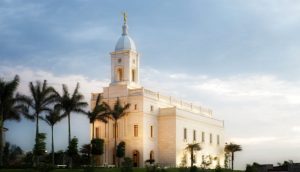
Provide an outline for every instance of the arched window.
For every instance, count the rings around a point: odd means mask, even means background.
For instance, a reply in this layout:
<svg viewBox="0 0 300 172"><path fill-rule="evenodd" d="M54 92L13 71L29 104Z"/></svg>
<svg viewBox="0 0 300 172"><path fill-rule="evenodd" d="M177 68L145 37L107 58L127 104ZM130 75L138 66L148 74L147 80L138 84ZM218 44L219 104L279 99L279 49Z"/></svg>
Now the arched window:
<svg viewBox="0 0 300 172"><path fill-rule="evenodd" d="M123 79L123 72L122 68L118 68L117 71L117 81L122 81Z"/></svg>
<svg viewBox="0 0 300 172"><path fill-rule="evenodd" d="M132 82L135 82L135 71L136 70L132 69Z"/></svg>
<svg viewBox="0 0 300 172"><path fill-rule="evenodd" d="M150 151L150 160L154 160L154 151Z"/></svg>

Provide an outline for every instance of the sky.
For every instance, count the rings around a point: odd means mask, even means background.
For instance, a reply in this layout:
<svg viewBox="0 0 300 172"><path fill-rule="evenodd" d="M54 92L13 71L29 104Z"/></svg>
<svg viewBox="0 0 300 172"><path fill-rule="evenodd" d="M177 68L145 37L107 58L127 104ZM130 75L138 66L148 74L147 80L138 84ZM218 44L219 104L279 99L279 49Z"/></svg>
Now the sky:
<svg viewBox="0 0 300 172"><path fill-rule="evenodd" d="M236 154L236 168L243 169L247 163L275 163L290 159L300 163L300 154L294 153L300 150L300 38L300 2L296 0L192 0L188 1L170 0L155 0L151 1L79 0L68 1L54 0L49 1L27 0L1 0L0 5L0 77L10 81L16 73L22 78L18 92L28 94L28 82L47 79L50 85L60 90L63 83L68 85L71 91L79 81L80 90L85 96L86 101L90 101L90 92L101 92L103 87L110 83L110 53L121 35L122 15L123 10L128 13L129 34L133 39L141 56L141 84L146 88L189 101L213 109L214 117L225 121L226 141L242 145L243 151ZM4 125L10 130L6 134L7 141L20 146L25 150L31 150L34 139L35 124L24 119L20 122L8 122ZM79 138L79 145L89 142L89 122L86 116L73 113L72 120L72 135ZM55 150L65 149L67 144L67 122L64 120L55 127ZM50 134L50 127L42 123L41 131ZM50 151L50 139L47 137L47 146Z"/></svg>

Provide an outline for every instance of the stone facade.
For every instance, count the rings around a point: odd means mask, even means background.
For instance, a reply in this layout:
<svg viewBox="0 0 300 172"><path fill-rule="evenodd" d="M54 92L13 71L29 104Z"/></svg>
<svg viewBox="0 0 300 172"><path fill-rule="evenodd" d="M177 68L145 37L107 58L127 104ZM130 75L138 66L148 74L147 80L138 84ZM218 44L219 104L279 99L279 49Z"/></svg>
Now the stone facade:
<svg viewBox="0 0 300 172"><path fill-rule="evenodd" d="M212 110L168 96L157 93L140 86L139 79L139 55L136 50L134 43L128 35L127 24L123 24L123 33L116 46L115 51L111 53L111 82L109 86L104 88L102 93L92 93L91 105L94 106L98 94L101 94L102 100L112 106L118 97L122 103L130 103L131 105L126 116L118 121L117 138L117 142L125 141L126 145L126 156L133 158L135 166L143 167L147 159L154 159L155 162L163 166L179 166L185 158L188 166L189 164L189 154L185 149L188 143L200 143L202 150L196 153L196 160L195 165L200 166L203 160L207 160L210 155L212 163L211 168L219 164L223 167L224 157L224 122L213 118ZM114 139L113 132L113 121L105 123L96 120L94 136L105 140L104 154L101 158L101 163L112 164L113 160Z"/></svg>

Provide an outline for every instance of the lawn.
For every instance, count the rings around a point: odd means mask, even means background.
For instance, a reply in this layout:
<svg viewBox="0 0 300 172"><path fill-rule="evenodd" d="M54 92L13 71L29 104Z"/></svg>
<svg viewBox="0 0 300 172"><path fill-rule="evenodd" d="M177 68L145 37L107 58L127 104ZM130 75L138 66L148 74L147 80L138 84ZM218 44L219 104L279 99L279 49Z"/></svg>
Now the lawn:
<svg viewBox="0 0 300 172"><path fill-rule="evenodd" d="M97 168L93 171L96 172L120 172L122 171L118 168ZM1 169L0 172L36 172L35 170L29 169ZM84 170L82 169L56 169L51 172L84 172ZM144 168L135 168L134 167L133 172L146 172L146 169ZM167 169L167 172L180 172L180 171L177 167L177 169L172 168L174 169ZM224 170L221 172L233 172L230 170ZM214 172L214 170L206 170L209 172ZM235 170L235 172L243 172L241 171ZM200 172L200 170L198 171Z"/></svg>

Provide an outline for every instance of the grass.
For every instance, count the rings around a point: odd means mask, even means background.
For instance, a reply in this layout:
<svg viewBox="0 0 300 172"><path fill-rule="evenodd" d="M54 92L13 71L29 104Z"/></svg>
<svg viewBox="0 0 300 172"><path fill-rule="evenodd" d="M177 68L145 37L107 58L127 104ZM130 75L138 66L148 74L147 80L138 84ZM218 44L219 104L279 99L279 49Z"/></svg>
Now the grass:
<svg viewBox="0 0 300 172"><path fill-rule="evenodd" d="M1 169L0 172L37 172L36 170L30 169ZM122 171L118 168L97 168L93 171L96 172L120 172ZM56 169L52 171L50 172L84 172L84 170L82 169ZM144 168L133 168L133 172L146 172L146 169ZM168 171L166 172L179 172L181 171L177 168L171 168L166 170ZM230 170L224 170L221 172L233 172ZM214 172L214 170L207 170L207 172ZM234 172L243 172L241 171L235 170Z"/></svg>

